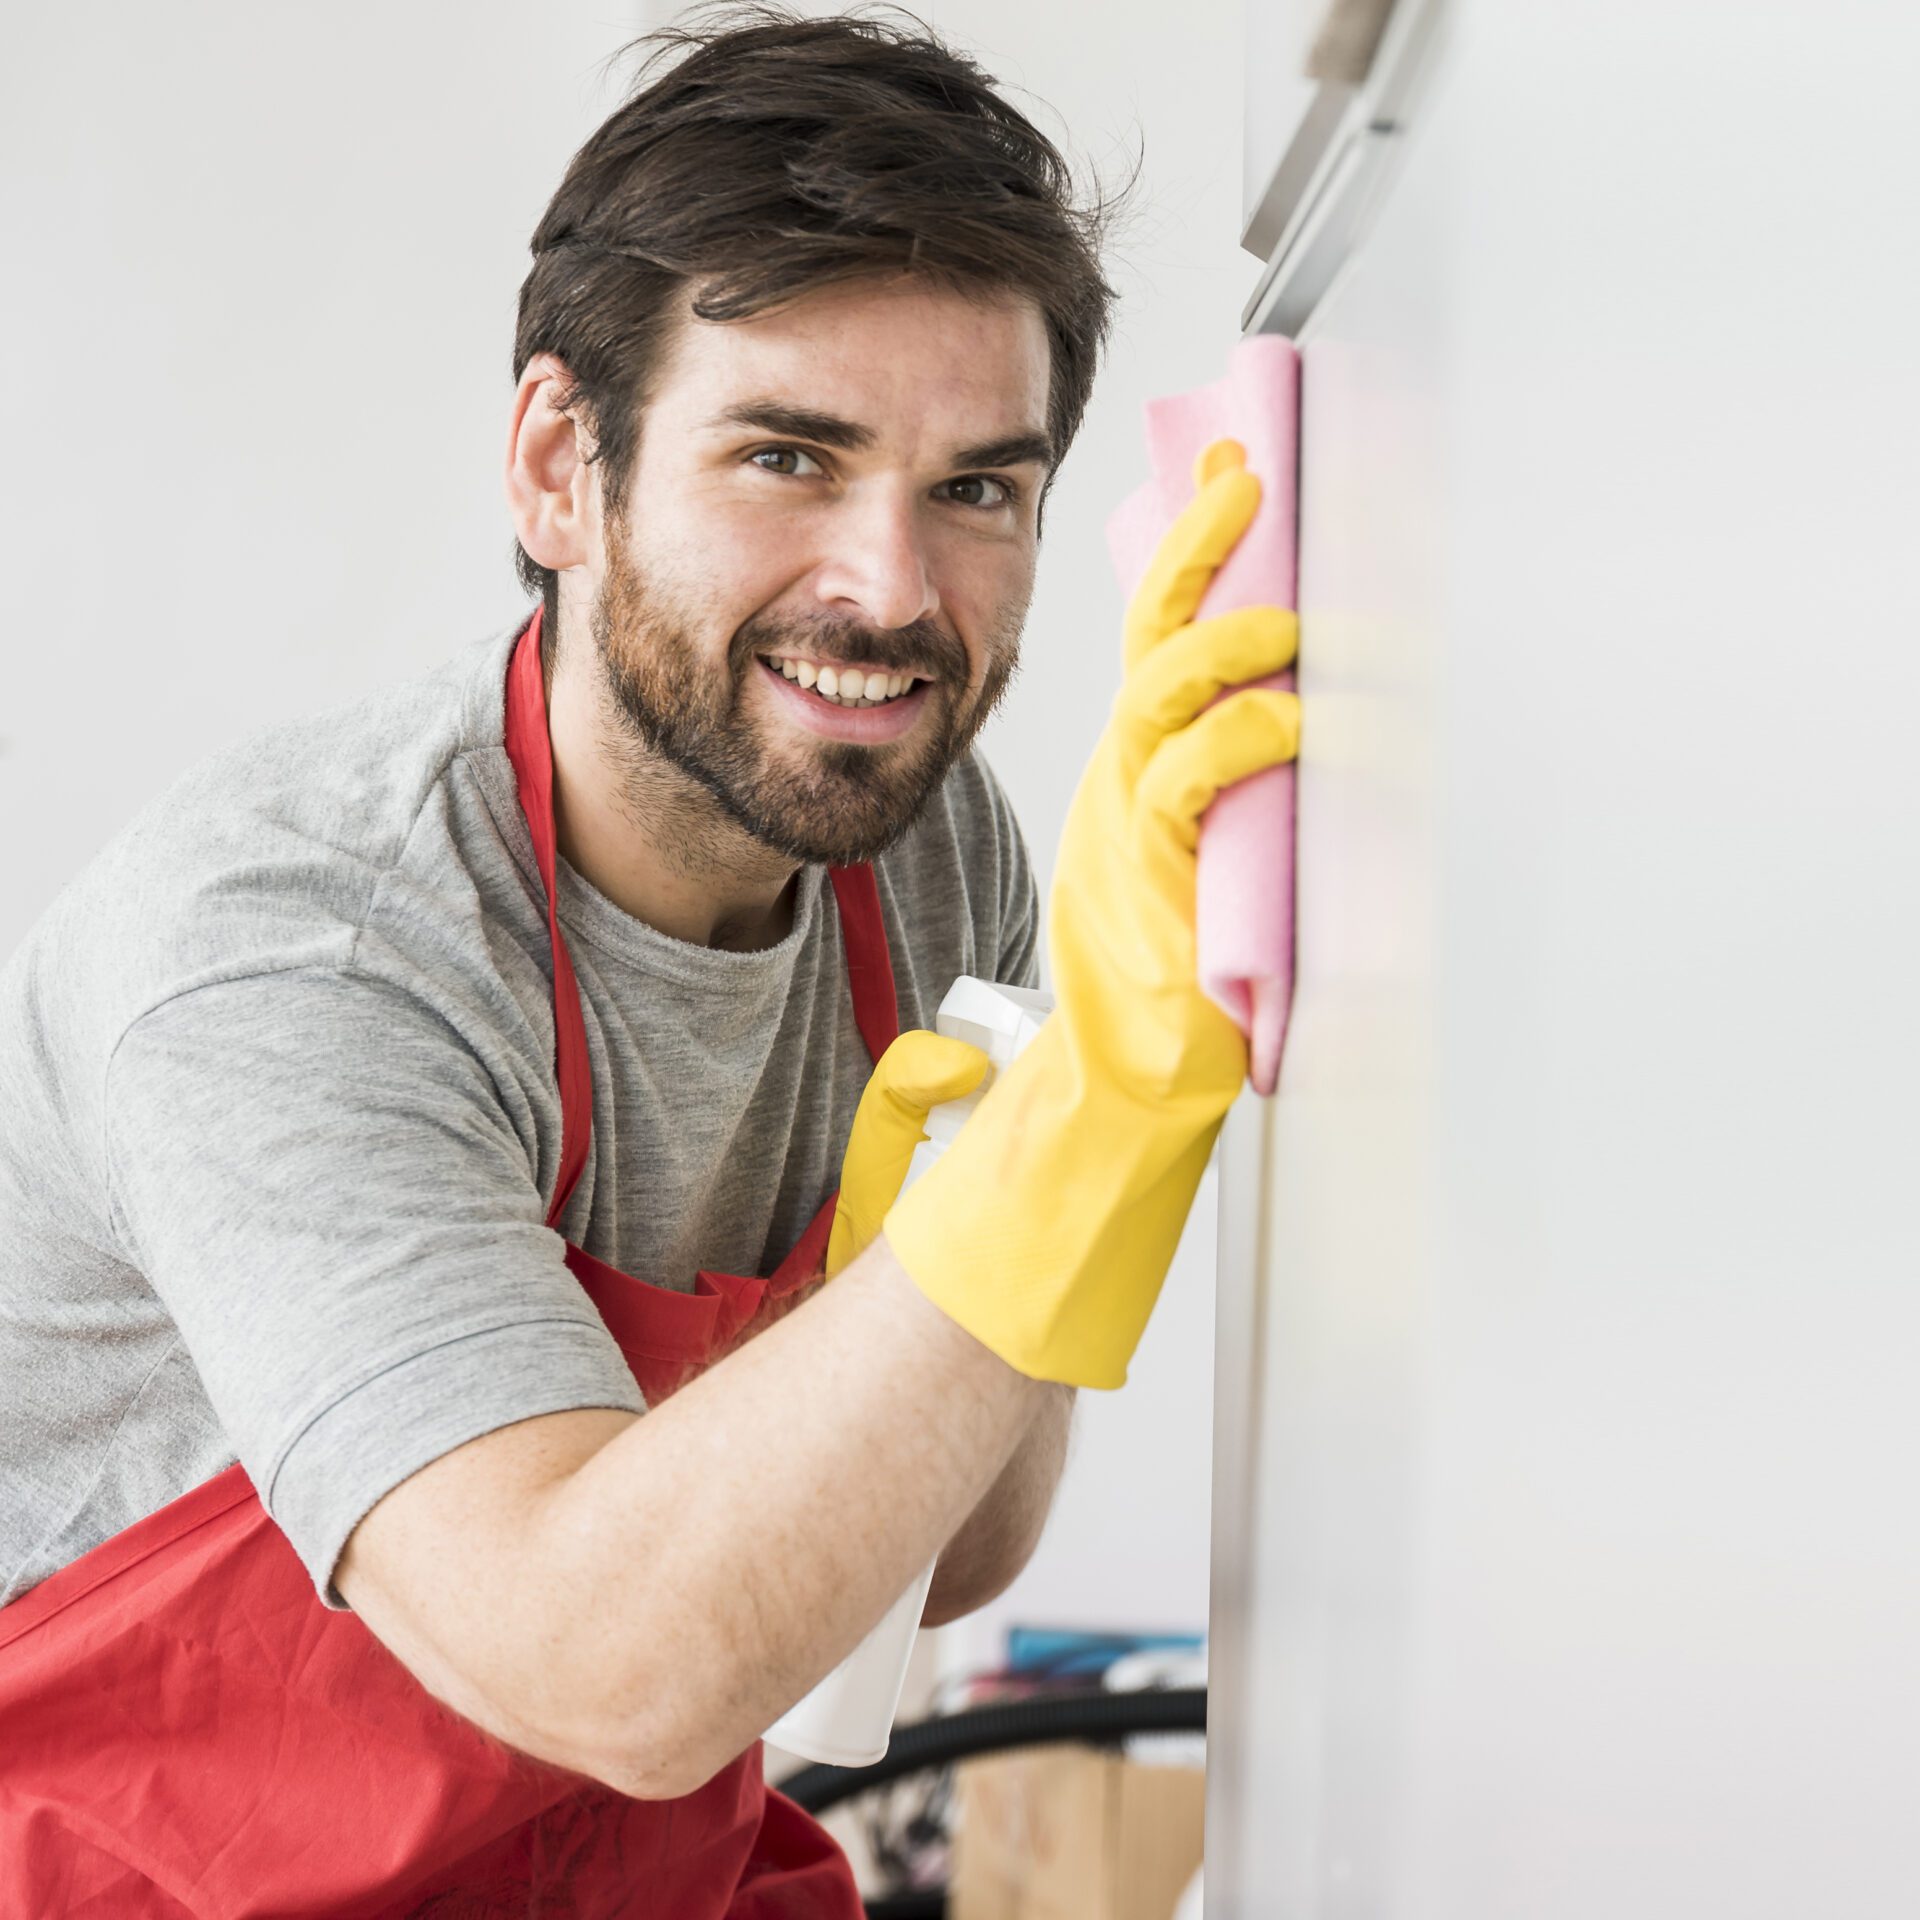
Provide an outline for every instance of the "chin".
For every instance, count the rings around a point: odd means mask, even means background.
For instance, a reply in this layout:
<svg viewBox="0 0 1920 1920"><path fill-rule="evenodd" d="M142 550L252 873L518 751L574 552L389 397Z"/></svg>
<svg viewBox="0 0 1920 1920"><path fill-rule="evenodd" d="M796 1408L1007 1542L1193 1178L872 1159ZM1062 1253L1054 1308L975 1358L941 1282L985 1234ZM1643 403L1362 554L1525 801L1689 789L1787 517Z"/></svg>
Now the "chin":
<svg viewBox="0 0 1920 1920"><path fill-rule="evenodd" d="M898 844L923 817L934 792L938 792L938 783L909 810L892 814L884 820L849 821L845 810L830 820L811 810L800 816L789 810L783 817L763 813L749 824L756 838L783 857L818 864L844 866L868 863Z"/></svg>
<svg viewBox="0 0 1920 1920"><path fill-rule="evenodd" d="M842 760L836 754L807 766L768 767L752 793L738 796L729 810L756 839L783 858L841 866L867 863L893 847L916 826L944 785L949 767L943 764L935 774L879 779L868 749L854 749Z"/></svg>

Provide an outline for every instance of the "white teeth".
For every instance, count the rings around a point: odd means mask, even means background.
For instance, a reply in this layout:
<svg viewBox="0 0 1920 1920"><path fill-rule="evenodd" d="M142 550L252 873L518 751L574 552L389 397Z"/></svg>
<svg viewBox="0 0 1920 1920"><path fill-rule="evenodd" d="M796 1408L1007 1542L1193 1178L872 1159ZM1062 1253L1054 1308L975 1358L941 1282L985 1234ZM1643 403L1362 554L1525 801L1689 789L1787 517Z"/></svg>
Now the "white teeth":
<svg viewBox="0 0 1920 1920"><path fill-rule="evenodd" d="M848 709L863 709L884 704L915 686L914 675L905 672L888 674L852 668L817 667L810 661L781 658L769 661L788 679Z"/></svg>

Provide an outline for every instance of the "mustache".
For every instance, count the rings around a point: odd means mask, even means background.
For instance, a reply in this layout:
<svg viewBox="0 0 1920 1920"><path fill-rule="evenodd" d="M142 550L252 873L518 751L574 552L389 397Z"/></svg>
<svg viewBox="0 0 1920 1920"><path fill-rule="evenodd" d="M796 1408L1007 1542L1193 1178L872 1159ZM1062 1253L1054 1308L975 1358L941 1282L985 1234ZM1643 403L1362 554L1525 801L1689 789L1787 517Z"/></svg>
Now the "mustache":
<svg viewBox="0 0 1920 1920"><path fill-rule="evenodd" d="M785 651L870 664L890 671L919 672L950 682L964 682L968 674L968 659L961 644L936 630L907 628L878 633L845 627L814 626L795 629L742 628L735 636L733 664L737 672L746 670L760 654Z"/></svg>

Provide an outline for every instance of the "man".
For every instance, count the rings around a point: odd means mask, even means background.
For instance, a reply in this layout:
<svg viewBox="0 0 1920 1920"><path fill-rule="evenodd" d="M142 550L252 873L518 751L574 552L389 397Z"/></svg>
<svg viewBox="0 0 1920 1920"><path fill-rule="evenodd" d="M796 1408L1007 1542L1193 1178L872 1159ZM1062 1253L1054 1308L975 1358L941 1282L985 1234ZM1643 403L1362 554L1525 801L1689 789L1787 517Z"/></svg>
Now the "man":
<svg viewBox="0 0 1920 1920"><path fill-rule="evenodd" d="M1128 613L1128 680L1069 818L1049 922L1059 1009L935 1168L894 1200L925 1108L977 1085L985 1062L923 1030L956 975L1034 982L1038 913L1019 829L972 741L1010 679L1035 571L1043 496L1083 412L1109 295L1048 146L950 49L861 20L802 21L764 9L704 39L583 147L540 227L522 301L505 480L534 614L418 682L217 756L142 815L51 908L0 980L1 1303L0 1907L9 1912L857 1914L845 1860L759 1777L757 1737L841 1659L936 1554L930 1623L999 1592L1033 1550L1059 1470L1074 1386L1120 1384L1246 1055L1193 980L1192 839L1213 791L1294 751L1291 696L1219 691L1288 664L1292 618L1270 609L1191 620L1258 494L1223 442Z"/></svg>

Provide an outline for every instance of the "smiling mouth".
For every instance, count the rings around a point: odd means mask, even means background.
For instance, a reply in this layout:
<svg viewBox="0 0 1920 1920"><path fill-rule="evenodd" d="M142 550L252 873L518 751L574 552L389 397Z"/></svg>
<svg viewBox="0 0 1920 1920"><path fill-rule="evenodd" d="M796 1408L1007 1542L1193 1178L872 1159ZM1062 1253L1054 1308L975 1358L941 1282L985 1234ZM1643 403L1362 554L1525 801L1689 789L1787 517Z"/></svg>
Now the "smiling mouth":
<svg viewBox="0 0 1920 1920"><path fill-rule="evenodd" d="M764 666L831 705L854 711L882 707L909 696L918 688L931 683L931 676L900 670L823 662L803 656L759 655Z"/></svg>

